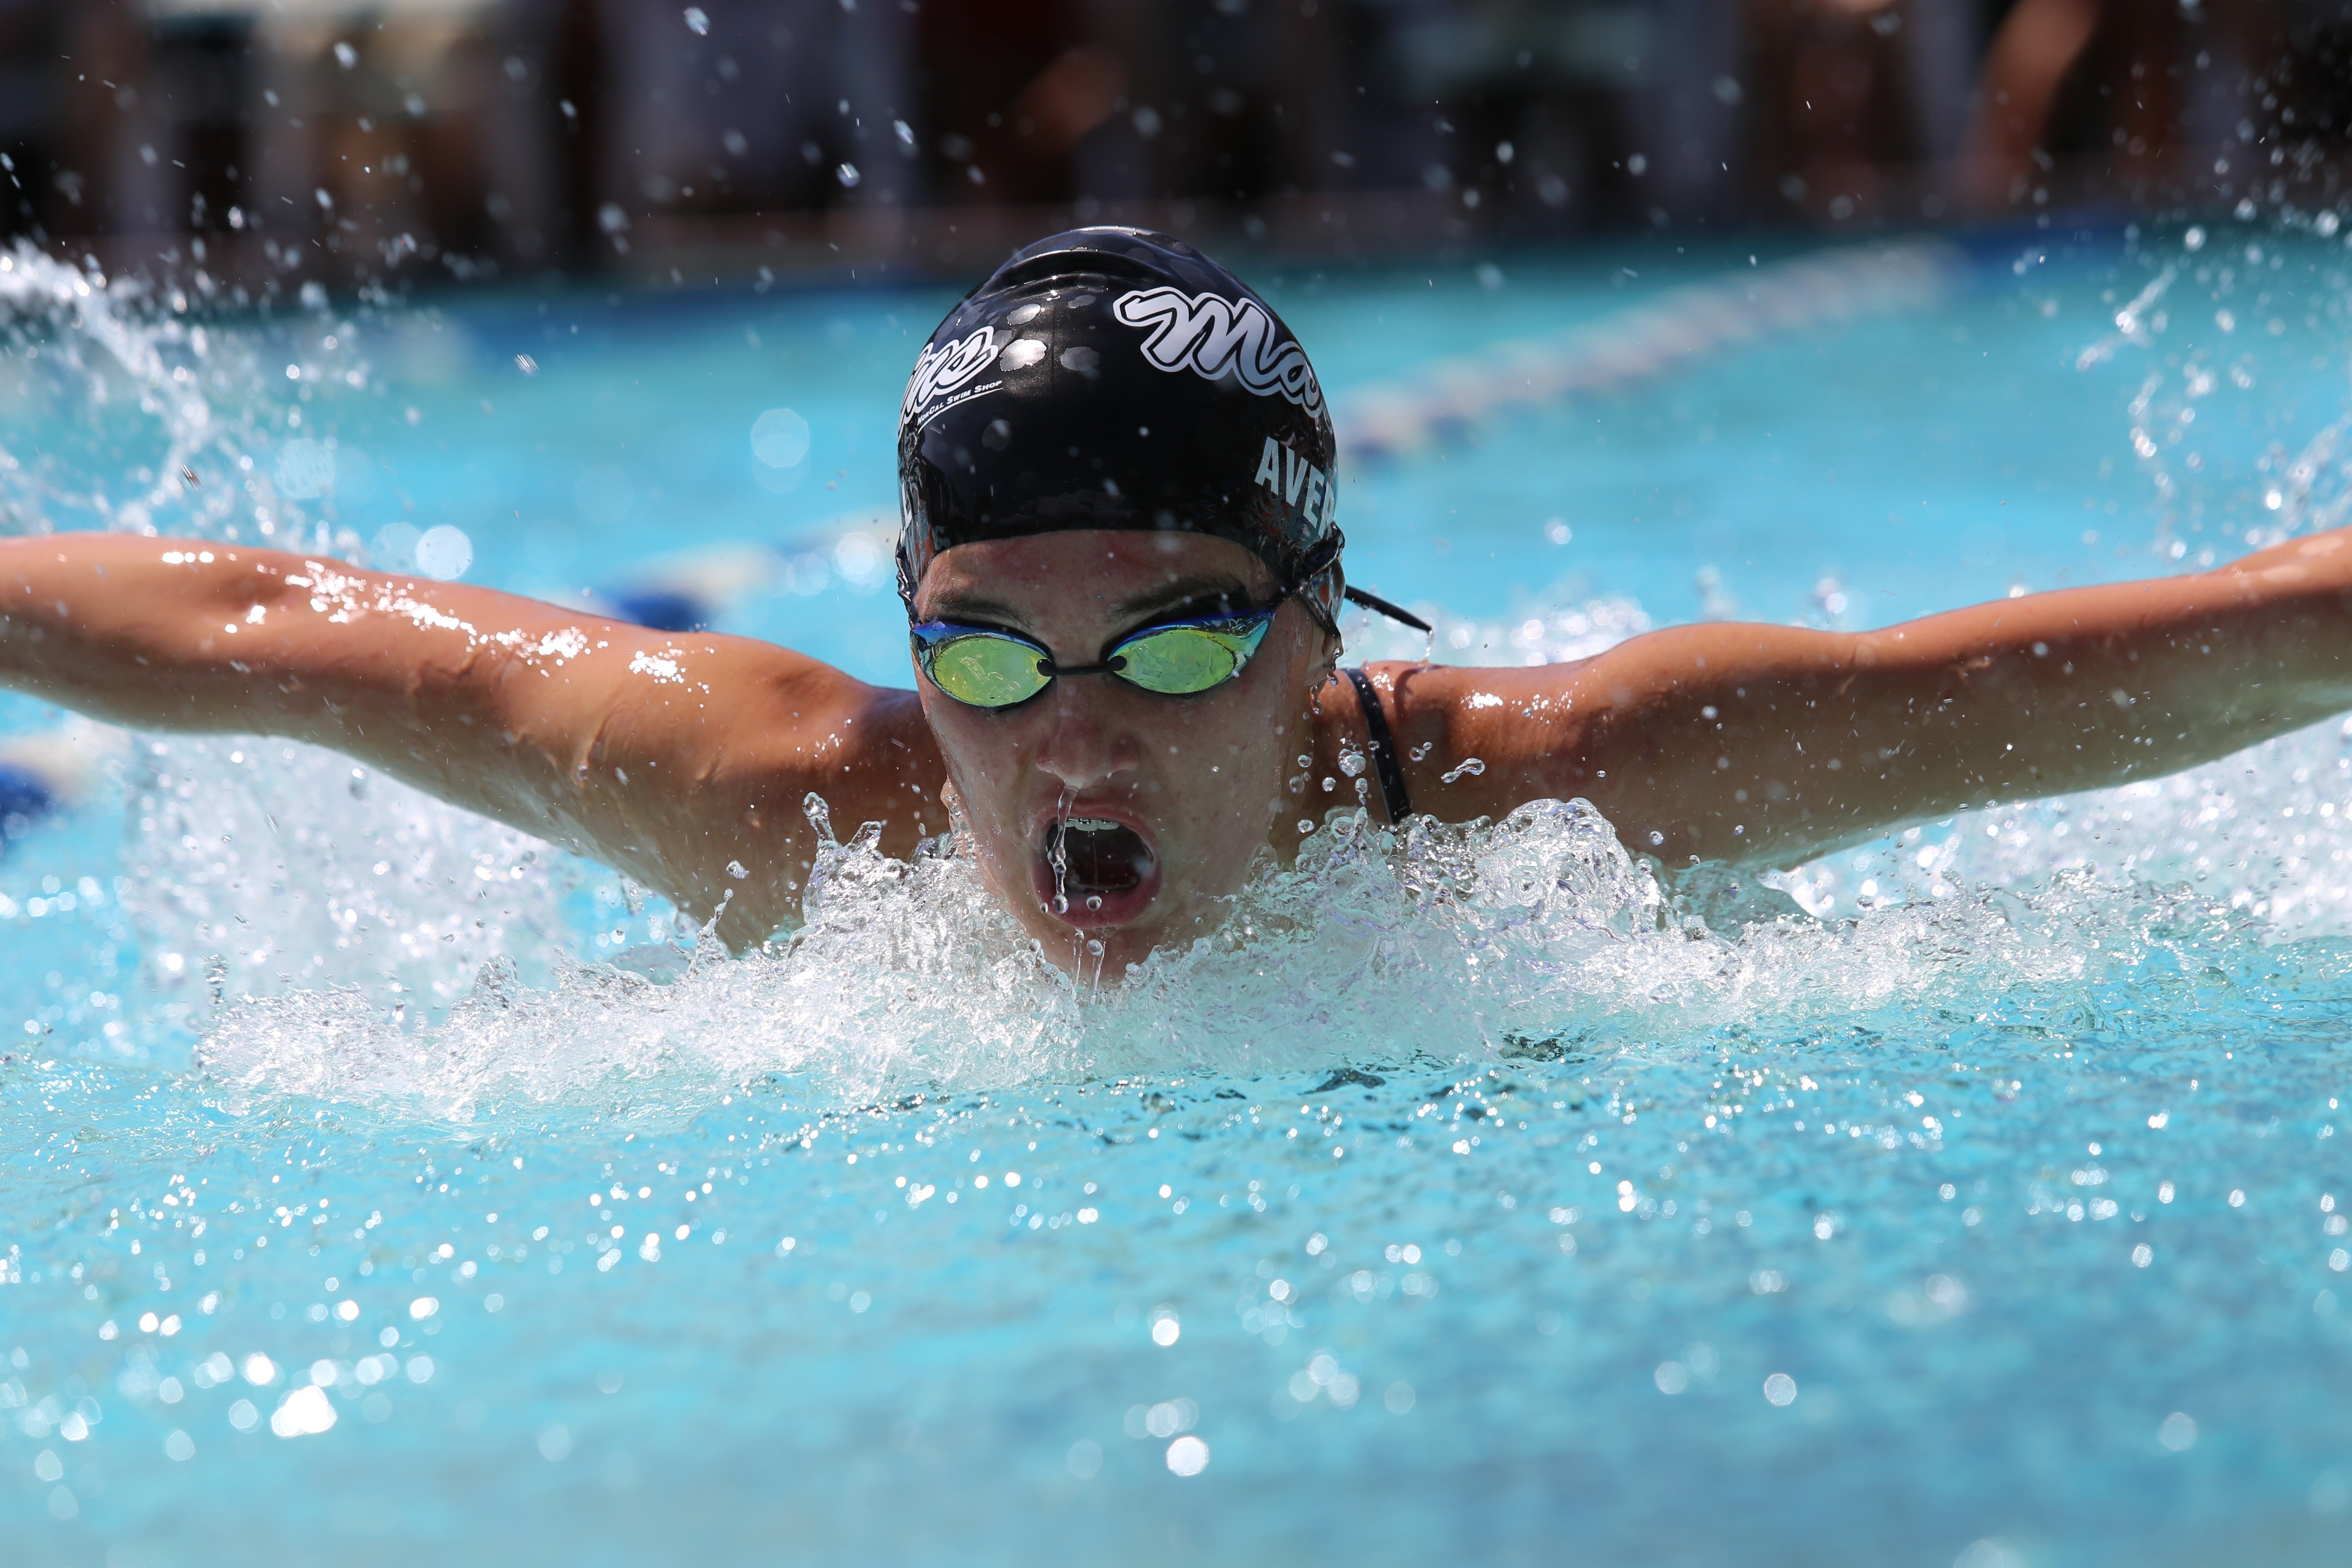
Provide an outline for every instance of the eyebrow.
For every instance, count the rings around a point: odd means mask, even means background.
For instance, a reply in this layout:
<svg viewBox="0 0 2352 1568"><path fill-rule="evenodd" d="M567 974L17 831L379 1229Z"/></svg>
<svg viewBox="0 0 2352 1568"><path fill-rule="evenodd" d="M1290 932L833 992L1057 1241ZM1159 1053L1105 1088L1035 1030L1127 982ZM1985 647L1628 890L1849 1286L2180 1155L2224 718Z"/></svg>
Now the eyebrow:
<svg viewBox="0 0 2352 1568"><path fill-rule="evenodd" d="M1255 596L1241 579L1220 573L1178 578L1113 605L1113 620L1129 622L1167 610L1218 600L1244 607L1253 603ZM1011 606L980 595L962 595L950 589L931 606L929 620L992 624L1024 629L1025 618Z"/></svg>
<svg viewBox="0 0 2352 1568"><path fill-rule="evenodd" d="M1150 616L1155 613L1219 598L1233 605L1248 606L1255 598L1245 583L1231 574L1218 574L1180 578L1116 605L1114 615L1120 619Z"/></svg>
<svg viewBox="0 0 2352 1568"><path fill-rule="evenodd" d="M1018 628L1022 624L1021 616L1009 606L984 597L960 595L950 590L933 605L927 620L995 624Z"/></svg>

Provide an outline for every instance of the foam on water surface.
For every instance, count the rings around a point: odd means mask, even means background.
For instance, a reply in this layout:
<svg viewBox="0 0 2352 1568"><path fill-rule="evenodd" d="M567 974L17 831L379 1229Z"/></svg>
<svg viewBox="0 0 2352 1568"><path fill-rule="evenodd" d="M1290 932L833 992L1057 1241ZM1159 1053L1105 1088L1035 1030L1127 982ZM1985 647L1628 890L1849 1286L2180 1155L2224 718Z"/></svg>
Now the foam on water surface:
<svg viewBox="0 0 2352 1568"><path fill-rule="evenodd" d="M1630 858L1586 806L1538 802L1500 824L1381 833L1340 803L1295 868L1265 868L1218 935L1113 984L1045 963L991 906L953 844L898 864L841 822L800 928L735 961L612 876L306 747L241 738L135 738L99 806L15 842L1 873L0 1075L0 1499L26 1561L678 1560L773 1547L815 1562L1097 1555L1148 1561L1437 1559L2013 1564L2336 1561L2352 1511L2352 1451L2334 1390L2348 1365L2343 1118L2352 761L2334 723L2170 779L2032 805L1990 805L1777 875L1676 874ZM2058 423L2095 388L2109 449L2016 449L2036 510L2000 551L1955 537L1952 594L2140 570L2328 518L2341 354L2320 371L2116 315L2172 266L2163 301L2250 309L2203 267L2269 268L2280 237L2248 235L2019 278L1933 324L1977 334L1906 368L1958 379L1996 347ZM1611 567L1657 526L1578 511L1565 572L1546 452L1566 437L1539 413L1359 484L1363 578L1431 582L1440 657L1514 664L1583 656L1675 612L1688 576ZM445 414L484 403L576 437L541 488L573 505L568 461L680 482L594 420L593 373L497 317L362 320L359 339L529 346L543 371L526 385L447 366L302 399L233 379L214 407L276 486L293 410L420 496L492 491L460 524L493 581L565 581L497 524L492 449L432 447ZM1748 612L1831 623L1912 544L1869 523L1797 545L1738 516L1690 525ZM1710 382L1580 414L1602 464L1828 364L1859 383L1887 374L1884 322L1823 344L1753 348ZM887 387L905 358L869 316L820 300L758 327ZM853 651L880 603L782 585L730 626ZM1464 522L1429 574L1402 515L1514 495L1524 548L1478 571L1454 563L1504 525ZM1278 301L1339 366L1363 358L1385 295ZM373 539L382 501L254 490L203 529L251 528L261 507ZM1785 409L1743 447L1757 479L1835 433ZM852 463L851 420L808 398L812 465ZM734 354L688 342L677 377L724 403ZM2332 253L2294 253L2314 319L2336 321ZM275 362L262 328L214 323L210 352ZM1422 638L1350 625L1358 655L1411 658ZM294 311L268 331L352 341L341 318ZM1845 469L1833 483L1892 499L1917 475ZM874 499L835 494L785 521L817 529ZM68 461L38 495L99 493ZM568 566L610 555L590 516ZM774 388L739 396L751 430Z"/></svg>
<svg viewBox="0 0 2352 1568"><path fill-rule="evenodd" d="M360 842L400 858L401 881L380 890L314 826L303 832L325 875L303 890L268 878L274 896L246 900L237 964L205 961L223 999L199 1015L204 1068L238 1088L421 1106L444 1116L563 1100L613 1080L677 1079L681 1092L784 1072L824 1086L845 1103L928 1088L988 1089L1142 1073L1304 1070L1334 1061L1478 1063L1529 1049L1702 1049L1727 1025L1793 1029L1876 1009L1945 1006L2019 984L2086 985L2182 942L2215 947L2345 935L2352 788L2336 726L2181 778L2036 806L1979 811L1787 874L1693 873L1666 887L1584 803L1535 803L1492 827L1415 824L1397 836L1342 808L1291 868L1263 868L1220 933L1115 978L1050 963L992 901L952 839L899 863L859 836L822 854L803 926L737 961L688 931L585 965L565 954L555 910L562 869L541 871L530 842L415 797ZM209 912L223 893L261 886L250 874L215 878L168 842L155 859L156 883L125 894L172 959L225 932ZM2347 800L2314 802L2295 775L2325 777Z"/></svg>

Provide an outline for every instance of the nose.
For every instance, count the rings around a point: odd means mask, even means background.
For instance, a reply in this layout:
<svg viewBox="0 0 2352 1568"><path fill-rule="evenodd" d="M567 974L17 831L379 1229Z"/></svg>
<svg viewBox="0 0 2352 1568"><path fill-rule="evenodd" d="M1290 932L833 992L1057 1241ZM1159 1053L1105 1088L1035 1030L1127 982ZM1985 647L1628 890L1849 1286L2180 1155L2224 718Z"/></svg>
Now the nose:
<svg viewBox="0 0 2352 1568"><path fill-rule="evenodd" d="M1118 712L1122 706L1106 674L1091 673L1057 679L1044 699L1050 705L1050 727L1037 757L1038 766L1076 792L1107 784L1135 769L1139 758L1139 744Z"/></svg>

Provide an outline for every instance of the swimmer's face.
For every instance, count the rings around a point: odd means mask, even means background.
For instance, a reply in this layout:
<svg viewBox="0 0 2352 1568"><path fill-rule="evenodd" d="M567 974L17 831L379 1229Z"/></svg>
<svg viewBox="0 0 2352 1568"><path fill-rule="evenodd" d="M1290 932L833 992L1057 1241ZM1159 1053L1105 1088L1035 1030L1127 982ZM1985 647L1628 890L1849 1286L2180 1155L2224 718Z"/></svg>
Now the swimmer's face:
<svg viewBox="0 0 2352 1568"><path fill-rule="evenodd" d="M1213 927L1286 815L1286 777L1307 743L1314 689L1327 675L1337 649L1296 600L1284 602L1255 655L1238 678L1191 697L1154 694L1108 674L1061 677L1026 704L991 711L949 699L917 669L916 684L991 886L1055 959L1093 973L1100 942L1102 973L1114 977L1158 946L1181 943ZM1275 574L1251 552L1230 541L1193 534L1088 531L958 545L936 558L916 595L917 617L1016 630L1050 648L1057 666L1096 665L1114 641L1150 623L1261 607L1278 591ZM1071 821L1060 880L1052 858L1056 822Z"/></svg>

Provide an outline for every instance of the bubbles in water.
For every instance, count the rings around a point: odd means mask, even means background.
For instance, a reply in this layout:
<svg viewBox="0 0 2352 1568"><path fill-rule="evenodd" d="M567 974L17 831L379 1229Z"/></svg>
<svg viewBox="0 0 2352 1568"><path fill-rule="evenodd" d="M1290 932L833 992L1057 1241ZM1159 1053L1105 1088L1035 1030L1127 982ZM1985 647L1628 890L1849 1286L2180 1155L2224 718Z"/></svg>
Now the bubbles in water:
<svg viewBox="0 0 2352 1568"><path fill-rule="evenodd" d="M325 1433L336 1424L338 1414L325 1390L314 1384L306 1384L289 1393L270 1417L270 1428L278 1436L289 1438Z"/></svg>
<svg viewBox="0 0 2352 1568"><path fill-rule="evenodd" d="M1441 776L1444 783L1452 784L1463 776L1483 774L1486 769L1483 760L1472 756Z"/></svg>
<svg viewBox="0 0 2352 1568"><path fill-rule="evenodd" d="M1712 872L1662 887L1588 805L1538 802L1486 828L1412 822L1396 833L1347 810L1321 827L1302 819L1298 865L1261 868L1220 931L1180 952L1159 952L1107 989L1055 968L989 893L967 851L952 840L905 863L881 854L872 835L821 845L800 930L739 961L704 942L660 977L562 957L555 868L514 858L528 841L374 781L349 823L305 826L325 865L261 900L235 887L269 887L278 849L262 813L341 797L290 769L233 837L256 847L249 865L210 837L184 851L178 819L160 819L141 858L154 868L129 895L157 951L200 954L168 995L202 997L201 955L218 951L226 908L246 915L221 1010L191 1008L213 1073L247 1094L321 1090L459 1113L486 1101L554 1100L612 1078L659 1073L719 1084L774 1071L812 1073L812 1093L846 1100L915 1086L980 1086L1127 1071L1263 1070L1327 1062L1335 1028L1362 1059L1480 1059L1513 1038L1678 1041L1697 1051L1718 1026L1791 1029L1884 1006L1978 1005L1988 991L2127 973L2157 932L2251 921L2352 930L2352 887L2275 873L2253 890L2205 900L2174 880L2183 855L2250 865L2296 832L2352 847L2345 816L2284 819L2247 781L2290 778L2301 758L2334 755L2332 732L2273 744L2255 763L2045 806L1963 815L1940 844L1923 836L1833 857L1785 879ZM368 812L407 816L406 878L373 877ZM156 764L226 800L254 777L214 761L207 779L177 742ZM446 906L442 865L473 872L494 939ZM1852 917L1843 889L1866 868L1885 880L1866 916ZM2078 858L2095 823L2103 851L2147 869L2097 872ZM1818 921L1774 895L1774 885L1834 910ZM410 993L388 991L377 977L389 958ZM2189 851L2175 825L2207 818Z"/></svg>
<svg viewBox="0 0 2352 1568"><path fill-rule="evenodd" d="M1207 1468L1210 1458L1209 1445L1199 1436L1188 1434L1178 1437L1170 1444L1166 1455L1166 1463L1169 1469L1177 1476L1188 1478L1199 1475Z"/></svg>
<svg viewBox="0 0 2352 1568"><path fill-rule="evenodd" d="M1056 803L1055 822L1049 831L1048 861L1055 879L1055 893L1048 906L1055 915L1066 914L1069 907L1066 892L1068 866L1067 854L1067 812L1072 797L1066 787Z"/></svg>
<svg viewBox="0 0 2352 1568"><path fill-rule="evenodd" d="M793 468L804 461L811 447L811 431L805 419L791 408L779 407L764 411L753 423L750 438L753 453L759 463L774 469Z"/></svg>
<svg viewBox="0 0 2352 1568"><path fill-rule="evenodd" d="M367 563L377 570L389 573L402 573L415 569L416 547L422 534L412 525L402 522L391 524L378 531L370 543Z"/></svg>
<svg viewBox="0 0 2352 1568"><path fill-rule="evenodd" d="M442 524L426 530L417 540L415 549L415 569L423 574L445 581L454 580L464 575L473 563L473 550L469 537L462 531L451 525Z"/></svg>
<svg viewBox="0 0 2352 1568"><path fill-rule="evenodd" d="M336 394L373 390L373 377L346 326L317 337L315 320L283 317L280 330L248 325L227 331L204 318L206 306L250 301L203 278L193 287L122 280L62 263L21 244L0 253L0 336L42 352L0 353L0 402L42 412L36 423L14 426L23 447L0 446L0 515L37 520L37 527L235 538L247 529L262 539L296 542L310 526L302 505L335 489L338 466L327 443L306 435L282 438L329 411ZM323 310L327 298L313 281L299 293L306 309Z"/></svg>
<svg viewBox="0 0 2352 1568"><path fill-rule="evenodd" d="M682 13L683 20L687 27L698 37L707 36L709 30L709 17L700 6L687 6Z"/></svg>
<svg viewBox="0 0 2352 1568"><path fill-rule="evenodd" d="M1649 616L1634 601L1621 596L1571 601L1549 596L1535 603L1533 614L1519 613L1506 620L1486 621L1454 616L1439 608L1431 617L1433 630L1426 635L1358 608L1343 616L1342 628L1350 658L1368 662L1389 659L1424 660L1434 657L1451 663L1533 665L1569 662L1589 657L1652 627Z"/></svg>
<svg viewBox="0 0 2352 1568"><path fill-rule="evenodd" d="M316 499L331 493L335 484L334 455L320 442L305 438L289 441L281 451L274 470L281 493L297 500Z"/></svg>

